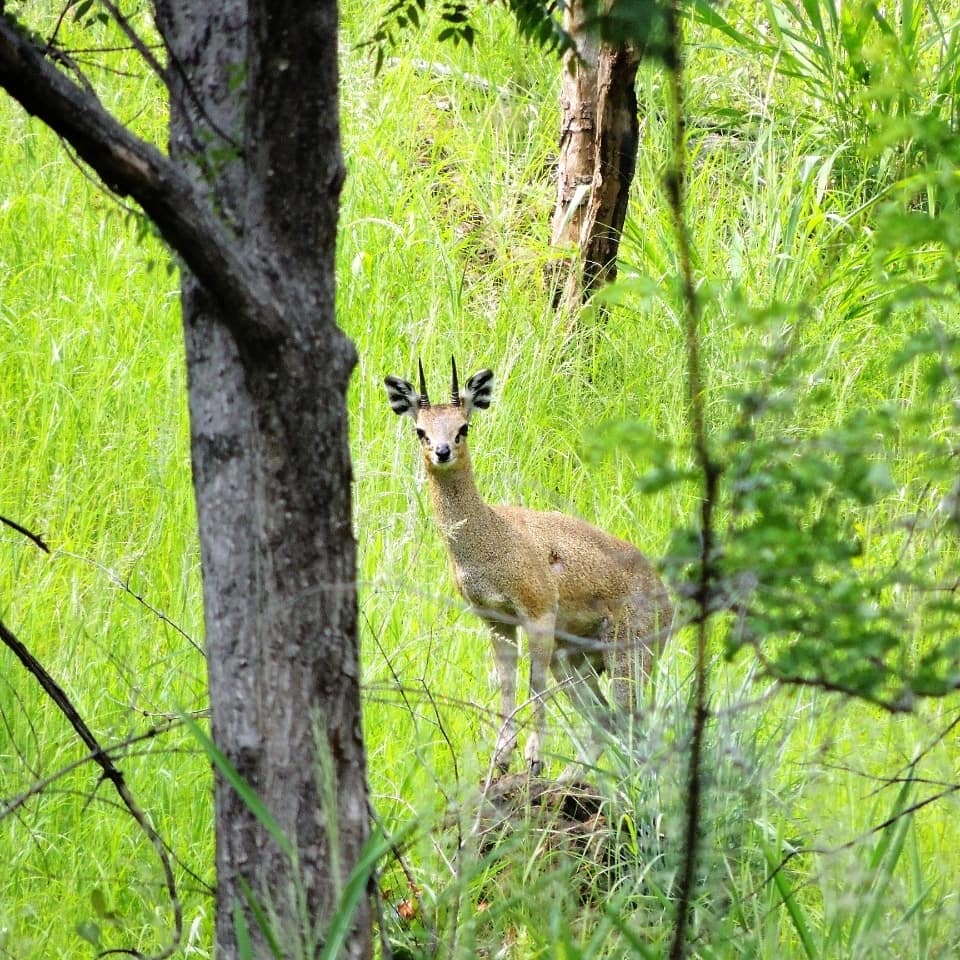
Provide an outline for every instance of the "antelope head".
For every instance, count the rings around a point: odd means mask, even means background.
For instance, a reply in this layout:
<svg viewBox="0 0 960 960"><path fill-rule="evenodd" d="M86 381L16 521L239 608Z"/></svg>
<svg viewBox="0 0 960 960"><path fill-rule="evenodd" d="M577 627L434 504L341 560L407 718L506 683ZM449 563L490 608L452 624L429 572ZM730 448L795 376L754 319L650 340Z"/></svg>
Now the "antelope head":
<svg viewBox="0 0 960 960"><path fill-rule="evenodd" d="M462 390L459 386L455 359L451 357L452 375L449 403L435 405L430 402L425 382L422 362L418 362L419 372L419 393L408 381L392 376L385 377L385 383L390 404L396 415L408 415L414 420L415 428L428 469L435 472L469 465L466 441L470 417L474 409L486 409L491 402L493 374L489 369L481 370L469 378Z"/></svg>

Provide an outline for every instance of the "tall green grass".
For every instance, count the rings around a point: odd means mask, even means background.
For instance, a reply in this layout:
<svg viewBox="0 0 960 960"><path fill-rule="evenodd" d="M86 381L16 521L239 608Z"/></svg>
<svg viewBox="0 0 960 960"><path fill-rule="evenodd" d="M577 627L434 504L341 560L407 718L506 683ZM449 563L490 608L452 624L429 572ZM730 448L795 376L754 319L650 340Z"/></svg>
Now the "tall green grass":
<svg viewBox="0 0 960 960"><path fill-rule="evenodd" d="M384 924L398 956L607 957L658 955L668 939L684 796L690 655L682 631L657 669L655 698L631 734L610 746L595 772L618 843L612 864L545 848L542 833L520 829L493 851L475 837L477 790L486 773L496 703L486 636L456 597L432 520L414 439L388 408L381 381L388 372L410 378L421 355L432 387L441 392L452 352L464 373L489 365L497 374L496 400L471 433L479 486L489 499L576 512L660 557L695 506L684 485L641 496L634 481L651 463L644 445L616 443L619 422L639 420L682 452L688 440L683 351L671 229L661 185L667 149L662 78L652 66L640 71L641 148L617 291L575 325L549 308L547 222L554 198L558 66L517 40L509 20L495 8L482 13L474 49L437 46L427 32L410 38L377 78L357 44L373 23L362 4L344 4L343 119L347 166L338 260L339 318L360 352L350 395L367 737L372 799L387 830L415 826L383 866ZM0 533L0 616L49 667L103 741L114 744L171 714L204 707L204 663L195 646L135 598L136 593L202 643L202 616L176 283L163 251L78 173L54 138L5 99L0 102L0 414L0 512L43 534L55 551L49 559L11 532ZM704 850L695 914L696 956L950 955L959 941L956 798L947 796L877 834L871 828L955 778L955 733L935 744L949 709L933 704L904 719L811 691L778 692L755 681L747 656L728 664L714 662ZM703 338L710 422L723 423L729 390L742 385L756 330L740 322L742 305L803 304L802 339L831 385L830 401L789 427L814 432L877 397L910 401L923 393L913 367L891 376L888 361L926 316L918 306L879 319L863 208L878 172L862 148L825 126L803 77L784 77L718 32L701 27L690 53L690 229L705 306ZM156 862L87 764L61 779L0 823L0 955L20 958L93 953L88 941L149 951L167 940L169 919ZM183 956L211 956L212 831L209 760L192 737L173 732L132 750L122 764L132 787L177 855L187 931ZM0 799L8 800L82 755L67 727L7 654L0 657ZM162 143L162 100L153 81L107 79L105 100ZM561 701L550 744L557 773L571 750ZM932 783L909 789L891 779L930 743L915 772ZM883 558L892 548L885 526L862 531L866 549ZM897 465L906 483L924 468L908 458ZM396 911L403 899L419 904L412 920Z"/></svg>

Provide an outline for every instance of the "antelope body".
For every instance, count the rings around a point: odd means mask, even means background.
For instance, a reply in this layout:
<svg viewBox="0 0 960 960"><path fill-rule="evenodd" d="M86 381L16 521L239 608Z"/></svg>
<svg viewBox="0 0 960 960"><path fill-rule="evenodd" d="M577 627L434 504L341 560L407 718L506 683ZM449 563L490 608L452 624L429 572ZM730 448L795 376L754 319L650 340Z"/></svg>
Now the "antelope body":
<svg viewBox="0 0 960 960"><path fill-rule="evenodd" d="M579 519L557 512L542 512L520 507L487 505L475 485L466 437L472 412L490 405L493 375L489 369L472 375L461 392L454 361L450 403L434 405L429 402L421 364L419 393L405 380L391 376L384 379L393 411L413 418L426 466L434 508L460 594L490 627L501 698L501 725L493 759L499 771L505 771L517 740L516 711L517 626L522 627L528 639L530 662L530 695L534 705L535 726L526 744L525 755L531 774L538 775L542 767L540 751L546 723L545 698L548 668L580 711L609 726L613 719L598 685L598 674L609 673L617 706L629 712L634 695L633 684L649 672L651 658L668 634L672 612L666 590L651 564L635 547Z"/></svg>

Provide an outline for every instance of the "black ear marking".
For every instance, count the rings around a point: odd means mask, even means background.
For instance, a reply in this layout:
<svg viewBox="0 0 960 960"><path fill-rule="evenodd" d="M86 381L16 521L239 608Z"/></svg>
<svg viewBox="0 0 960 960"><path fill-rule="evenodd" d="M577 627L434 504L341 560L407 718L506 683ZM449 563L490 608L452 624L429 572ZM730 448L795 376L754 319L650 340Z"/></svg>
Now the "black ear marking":
<svg viewBox="0 0 960 960"><path fill-rule="evenodd" d="M484 369L471 376L467 382L463 395L468 404L479 409L488 409L492 399L493 371L489 369Z"/></svg>
<svg viewBox="0 0 960 960"><path fill-rule="evenodd" d="M384 381L391 407L397 415L412 413L418 401L418 397L412 385L403 379L393 376L387 376Z"/></svg>

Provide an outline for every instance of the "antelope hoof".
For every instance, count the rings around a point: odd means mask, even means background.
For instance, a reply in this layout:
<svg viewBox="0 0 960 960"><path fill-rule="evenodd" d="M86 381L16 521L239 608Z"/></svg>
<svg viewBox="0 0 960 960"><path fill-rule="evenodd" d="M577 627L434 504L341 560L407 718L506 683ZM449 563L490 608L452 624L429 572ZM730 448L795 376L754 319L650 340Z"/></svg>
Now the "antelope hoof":
<svg viewBox="0 0 960 960"><path fill-rule="evenodd" d="M532 732L528 738L524 755L527 762L528 770L529 775L535 777L539 776L543 768L540 756L540 735L536 732Z"/></svg>
<svg viewBox="0 0 960 960"><path fill-rule="evenodd" d="M501 776L509 771L510 760L517 743L517 735L514 727L506 725L500 731L495 746L493 758L494 767Z"/></svg>

